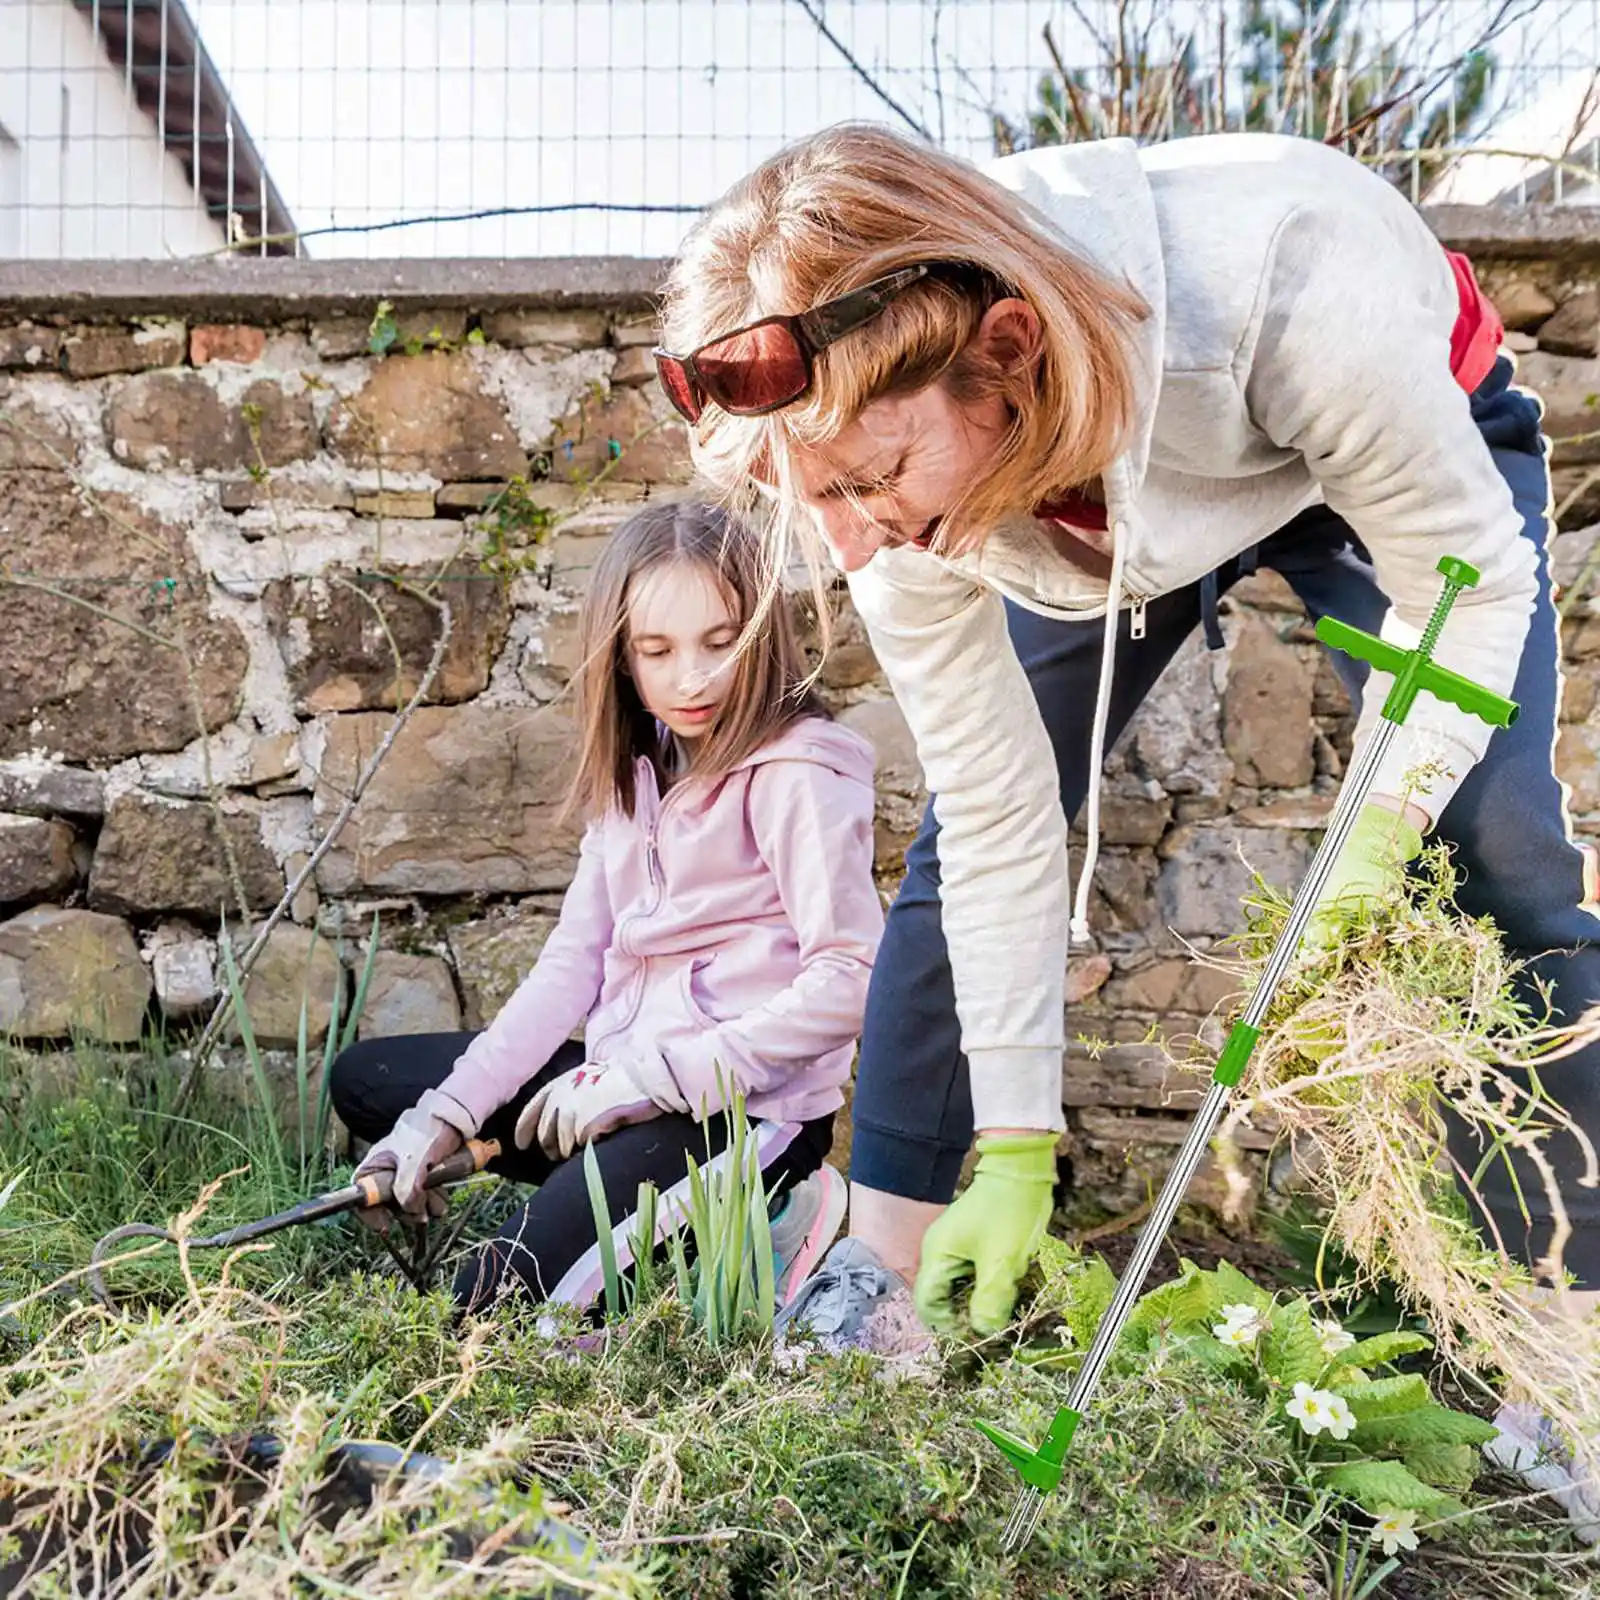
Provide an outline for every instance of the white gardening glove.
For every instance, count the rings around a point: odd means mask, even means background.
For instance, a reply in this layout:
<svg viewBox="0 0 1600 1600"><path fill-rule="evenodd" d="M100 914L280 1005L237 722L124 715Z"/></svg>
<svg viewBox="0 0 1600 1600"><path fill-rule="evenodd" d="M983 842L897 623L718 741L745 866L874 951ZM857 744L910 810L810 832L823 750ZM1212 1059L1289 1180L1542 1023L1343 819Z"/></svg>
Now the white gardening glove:
<svg viewBox="0 0 1600 1600"><path fill-rule="evenodd" d="M623 1126L644 1122L661 1115L661 1109L623 1069L587 1063L550 1081L531 1098L519 1116L513 1136L517 1148L526 1150L535 1139L550 1158L569 1158L577 1148Z"/></svg>
<svg viewBox="0 0 1600 1600"><path fill-rule="evenodd" d="M423 1179L430 1169L455 1152L477 1131L469 1114L457 1102L435 1090L427 1090L417 1103L402 1114L390 1134L372 1146L356 1171L355 1177L386 1169L394 1171L393 1202L402 1211L418 1219L445 1215L449 1203L445 1194L422 1188ZM387 1231L390 1220L385 1207L363 1207L356 1216L381 1233Z"/></svg>

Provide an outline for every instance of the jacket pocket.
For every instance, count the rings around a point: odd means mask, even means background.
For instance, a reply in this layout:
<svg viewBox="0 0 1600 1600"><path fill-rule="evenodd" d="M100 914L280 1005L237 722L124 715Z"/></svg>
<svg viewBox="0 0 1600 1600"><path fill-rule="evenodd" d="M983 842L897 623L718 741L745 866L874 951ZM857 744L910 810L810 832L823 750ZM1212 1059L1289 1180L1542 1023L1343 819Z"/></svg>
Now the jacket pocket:
<svg viewBox="0 0 1600 1600"><path fill-rule="evenodd" d="M702 1031L717 1026L719 1019L712 1013L709 1003L709 986L704 977L716 960L714 954L694 957L684 964L679 977L679 988L686 1015Z"/></svg>

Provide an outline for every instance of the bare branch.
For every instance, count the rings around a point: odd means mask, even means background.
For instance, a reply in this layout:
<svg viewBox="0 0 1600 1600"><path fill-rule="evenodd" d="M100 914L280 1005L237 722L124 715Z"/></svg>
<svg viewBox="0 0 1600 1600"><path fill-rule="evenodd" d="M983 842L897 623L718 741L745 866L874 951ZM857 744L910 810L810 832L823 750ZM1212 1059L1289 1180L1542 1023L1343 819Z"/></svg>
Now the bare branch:
<svg viewBox="0 0 1600 1600"><path fill-rule="evenodd" d="M811 4L811 0L794 0L811 21L819 33L835 50L872 93L921 136L931 142L932 136L927 128L916 119L887 92L857 59L849 49L828 26L818 9Z"/></svg>

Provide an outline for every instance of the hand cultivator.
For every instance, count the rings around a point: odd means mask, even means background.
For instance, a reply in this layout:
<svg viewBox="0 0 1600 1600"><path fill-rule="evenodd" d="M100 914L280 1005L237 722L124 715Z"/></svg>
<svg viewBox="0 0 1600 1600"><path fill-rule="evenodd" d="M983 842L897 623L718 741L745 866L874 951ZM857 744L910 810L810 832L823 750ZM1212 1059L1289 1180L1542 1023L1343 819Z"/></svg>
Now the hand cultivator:
<svg viewBox="0 0 1600 1600"><path fill-rule="evenodd" d="M1239 1084L1274 996L1298 948L1324 886L1362 808L1380 764L1419 693L1425 691L1496 727L1508 727L1518 715L1515 703L1433 663L1430 658L1457 594L1478 582L1479 574L1465 562L1446 556L1436 566L1446 583L1418 646L1409 651L1329 617L1317 622L1316 634L1324 643L1395 677L1377 726L1354 770L1347 777L1325 835L1244 1014L1231 1028L1212 1078L1212 1085L1158 1198L1076 1377L1066 1405L1059 1409L1038 1449L980 1420L974 1425L1004 1453L1025 1481L1005 1531L1005 1548L1016 1551L1033 1536L1047 1495L1060 1484L1066 1453L1184 1194L1203 1157L1232 1089Z"/></svg>
<svg viewBox="0 0 1600 1600"><path fill-rule="evenodd" d="M280 1213L207 1236L183 1240L187 1248L233 1248L293 1226L314 1222L348 1211L363 1210L391 1203L394 1172L382 1170L359 1176L347 1186L306 1200ZM459 1182L474 1175L502 1152L498 1140L472 1141L428 1171L424 1186L431 1189ZM87 1280L95 1297L103 1305L113 1304L100 1271L108 1252L118 1243L133 1238L156 1238L178 1245L180 1238L168 1230L156 1226L134 1223L117 1228L100 1239L92 1252ZM412 1277L411 1268L390 1244L391 1252Z"/></svg>

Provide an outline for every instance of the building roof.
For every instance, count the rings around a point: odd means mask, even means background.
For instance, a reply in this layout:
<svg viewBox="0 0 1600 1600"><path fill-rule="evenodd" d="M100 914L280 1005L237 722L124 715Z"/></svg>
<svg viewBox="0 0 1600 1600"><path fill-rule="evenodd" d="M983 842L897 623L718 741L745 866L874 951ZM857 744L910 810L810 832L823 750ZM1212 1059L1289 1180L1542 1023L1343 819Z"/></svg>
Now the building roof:
<svg viewBox="0 0 1600 1600"><path fill-rule="evenodd" d="M137 104L146 113L228 239L270 237L280 241L265 246L266 254L295 255L294 241L295 223L206 49L183 0L72 0L73 4L99 31L108 57L117 70L128 75ZM230 227L230 212L239 220Z"/></svg>
<svg viewBox="0 0 1600 1600"><path fill-rule="evenodd" d="M1511 115L1494 121L1473 139L1478 148L1466 150L1428 191L1427 202L1489 205L1533 201L1593 205L1600 199L1600 68L1591 72L1562 74L1545 90Z"/></svg>

